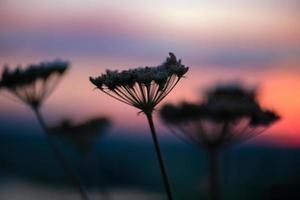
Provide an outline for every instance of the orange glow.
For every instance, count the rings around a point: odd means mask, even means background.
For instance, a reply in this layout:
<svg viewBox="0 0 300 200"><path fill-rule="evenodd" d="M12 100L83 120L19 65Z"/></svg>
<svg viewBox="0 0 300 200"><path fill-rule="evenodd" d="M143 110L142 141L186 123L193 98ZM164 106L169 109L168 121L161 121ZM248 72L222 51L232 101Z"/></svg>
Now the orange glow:
<svg viewBox="0 0 300 200"><path fill-rule="evenodd" d="M300 89L300 80L298 74L280 70L270 71L240 71L231 70L231 71L211 69L207 68L191 68L185 79L183 79L169 96L163 102L178 102L182 100L195 101L200 99L201 90L219 80L231 80L237 77L242 80L244 80L251 85L262 83L260 99L264 106L275 109L282 116L282 120L270 128L262 138L266 138L276 144L281 145L285 145L300 146L300 126L298 118L300 114ZM100 115L105 115L113 118L116 129L129 130L135 130L135 132L144 132L148 130L143 116L137 116L138 110L118 102L97 90L88 82L88 77L99 74L104 71L106 65L112 65L113 61L108 61L101 64L98 63L99 67L85 67L81 62L79 67L73 62L73 66L55 92L45 104L44 112L50 117L50 121L56 121L65 117L72 117L76 122L92 116ZM15 106L15 104L1 97L0 102L0 109L5 113L15 114L30 111ZM160 124L158 128L162 129L164 125ZM88 66L95 66L96 60L94 63ZM131 63L125 66L132 66Z"/></svg>
<svg viewBox="0 0 300 200"><path fill-rule="evenodd" d="M5 0L0 2L0 24L1 28L0 39L0 67L7 63L12 67L58 58L70 60L73 66L56 90L47 101L43 109L50 123L66 117L72 117L76 121L98 115L106 115L114 119L114 127L118 130L135 130L135 132L145 132L148 128L143 116L137 116L138 110L116 101L96 90L88 81L88 77L98 75L107 69L118 69L159 64L165 57L169 51L173 51L177 56L183 59L183 63L191 67L186 76L163 102L198 101L201 97L201 91L217 81L234 80L242 80L247 84L261 86L260 99L264 106L272 108L282 116L282 120L274 125L261 137L275 144L300 147L300 68L299 50L300 40L299 5L293 1L220 1L182 1L178 0L168 1L155 0L151 1L126 0L118 1L91 0L87 1L77 0L48 0L43 1L33 0L20 1L14 0ZM27 116L29 111L0 95L0 103L1 117ZM163 130L163 125L159 124L158 129Z"/></svg>

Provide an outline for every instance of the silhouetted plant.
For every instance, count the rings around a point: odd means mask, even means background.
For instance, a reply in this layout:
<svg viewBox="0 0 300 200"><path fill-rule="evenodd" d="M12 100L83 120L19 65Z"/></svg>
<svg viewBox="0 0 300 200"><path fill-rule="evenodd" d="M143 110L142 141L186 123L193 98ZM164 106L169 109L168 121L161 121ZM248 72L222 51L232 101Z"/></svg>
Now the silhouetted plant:
<svg viewBox="0 0 300 200"><path fill-rule="evenodd" d="M111 125L111 124L110 120L104 117L97 117L78 124L74 124L69 120L64 120L58 125L51 128L52 133L60 137L62 137L67 139L72 143L74 147L84 154L88 154L93 149L98 138L103 136Z"/></svg>
<svg viewBox="0 0 300 200"><path fill-rule="evenodd" d="M210 179L211 199L216 200L220 199L218 169L218 159L220 150L227 146L247 140L263 132L273 123L280 118L275 112L262 108L259 104L257 98L257 93L256 89L251 89L245 88L241 83L229 83L231 84L218 85L208 90L205 95L202 103L195 104L184 102L177 106L171 104L167 104L161 109L160 114L162 119L174 134L186 142L193 143L200 147L205 149L209 152L210 160Z"/></svg>
<svg viewBox="0 0 300 200"><path fill-rule="evenodd" d="M181 64L181 60L177 60L174 54L170 52L169 56L164 63L156 67L147 67L125 70L120 72L107 70L105 74L95 78L90 77L90 81L101 91L117 100L129 105L137 108L146 115L150 127L155 148L160 166L161 174L163 178L165 189L169 199L172 200L172 193L164 163L156 133L152 115L156 105L164 99L172 90L183 76L188 70L188 68Z"/></svg>
<svg viewBox="0 0 300 200"><path fill-rule="evenodd" d="M68 67L68 63L64 61L56 60L52 62L43 62L39 64L29 65L26 69L22 69L19 65L14 71L10 71L8 66L4 66L4 69L2 73L2 78L0 84L0 88L6 89L16 97L20 101L25 104L30 106L34 109L41 107L41 105L45 100L53 91L58 83L61 77L64 73Z"/></svg>
<svg viewBox="0 0 300 200"><path fill-rule="evenodd" d="M69 64L67 61L56 60L51 62L42 62L38 64L29 65L28 67L23 69L19 66L14 71L10 71L8 66L5 66L2 74L2 78L0 82L0 89L6 89L12 95L11 97L19 102L23 103L31 108L36 116L42 128L46 134L50 145L52 148L56 157L73 183L77 188L81 195L83 199L87 200L88 198L79 181L63 156L49 131L49 130L40 111L42 105L46 99L53 91L61 78L65 72L68 68Z"/></svg>
<svg viewBox="0 0 300 200"><path fill-rule="evenodd" d="M67 139L85 158L84 163L88 162L87 158L92 154L92 152L96 145L96 142L106 134L107 130L111 127L112 123L109 118L103 117L96 117L91 119L90 119L80 123L73 123L68 119L63 120L62 122L55 126L51 127L51 132L57 136L61 138ZM104 184L101 189L103 196L107 200L111 198L109 192ZM108 172L101 164L99 170L101 174ZM100 177L103 182L104 177Z"/></svg>

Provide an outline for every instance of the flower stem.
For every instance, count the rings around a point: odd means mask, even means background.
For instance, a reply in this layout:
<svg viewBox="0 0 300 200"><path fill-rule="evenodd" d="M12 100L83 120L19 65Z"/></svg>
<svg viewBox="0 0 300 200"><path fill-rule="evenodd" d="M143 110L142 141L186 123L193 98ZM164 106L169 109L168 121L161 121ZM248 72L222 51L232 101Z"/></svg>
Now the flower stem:
<svg viewBox="0 0 300 200"><path fill-rule="evenodd" d="M214 149L210 150L209 151L209 161L210 179L210 191L211 195L210 199L213 200L220 200L220 196L219 179L219 154L218 150Z"/></svg>
<svg viewBox="0 0 300 200"><path fill-rule="evenodd" d="M151 131L152 136L156 152L159 163L160 169L161 174L164 182L164 186L168 197L168 200L173 200L172 193L168 177L165 167L164 161L161 152L159 142L157 138L155 129L153 121L152 114L150 113L146 113L146 114Z"/></svg>
<svg viewBox="0 0 300 200"><path fill-rule="evenodd" d="M72 170L65 158L60 151L59 147L58 146L55 142L53 137L50 132L40 112L38 108L33 108L33 110L42 128L46 134L48 139L49 144L53 150L54 153L58 161L62 166L66 174L69 178L73 184L77 189L80 194L82 199L85 200L89 200L89 199L80 182L75 174Z"/></svg>

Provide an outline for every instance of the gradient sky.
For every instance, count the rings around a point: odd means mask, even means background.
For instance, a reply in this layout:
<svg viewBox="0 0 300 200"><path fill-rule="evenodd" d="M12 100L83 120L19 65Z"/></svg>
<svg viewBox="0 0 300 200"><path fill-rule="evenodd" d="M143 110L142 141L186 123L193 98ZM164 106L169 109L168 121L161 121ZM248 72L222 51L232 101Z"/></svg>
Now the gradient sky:
<svg viewBox="0 0 300 200"><path fill-rule="evenodd" d="M115 128L119 130L125 128L138 132L148 130L143 116L137 116L138 111L113 100L99 92L93 90L93 86L87 80L88 76L101 74L106 68L117 69L146 65L156 65L163 61L170 50L181 58L191 69L187 76L165 101L177 102L183 99L193 101L197 100L202 89L218 81L240 79L251 85L260 85L261 90L260 97L263 104L279 112L284 118L259 139L279 145L300 146L300 126L299 122L300 110L300 3L296 0L243 0L214 1L204 0L172 0L162 1L154 0L146 2L135 0L104 1L100 0L0 0L0 66L6 63L14 67L18 64L23 65L56 58L69 59L72 63L72 68L59 87L47 102L43 110L51 123L65 117L70 117L79 120L100 114L108 115L114 119ZM8 119L12 121L18 118L34 121L34 119L25 108L1 96L0 101L0 120ZM127 121L122 116L126 114ZM163 130L163 126L158 127Z"/></svg>

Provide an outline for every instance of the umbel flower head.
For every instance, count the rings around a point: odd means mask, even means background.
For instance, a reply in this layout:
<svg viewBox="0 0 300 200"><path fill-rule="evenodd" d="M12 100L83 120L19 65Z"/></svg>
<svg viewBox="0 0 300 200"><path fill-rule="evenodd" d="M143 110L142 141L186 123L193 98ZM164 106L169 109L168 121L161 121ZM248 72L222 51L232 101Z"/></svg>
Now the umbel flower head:
<svg viewBox="0 0 300 200"><path fill-rule="evenodd" d="M59 125L55 126L50 129L52 133L60 137L65 138L70 141L73 145L83 153L87 153L91 151L91 150L95 145L95 143L99 137L103 136L107 130L111 125L111 121L108 119L104 117L97 117L78 124L74 124L69 120L63 120Z"/></svg>
<svg viewBox="0 0 300 200"><path fill-rule="evenodd" d="M249 139L261 133L274 122L279 120L279 116L274 112L270 110L262 108L259 104L257 98L257 93L256 89L249 89L238 83L229 83L231 84L218 85L208 90L202 103L195 104L184 102L177 106L170 104L165 105L161 110L160 115L163 120L178 137L189 141L208 149L214 149L223 147L227 145Z"/></svg>
<svg viewBox="0 0 300 200"><path fill-rule="evenodd" d="M154 109L157 104L168 95L178 82L184 75L188 70L188 68L181 64L181 60L177 60L173 53L169 53L169 57L167 58L165 62L158 66L152 67L143 67L120 71L122 72L116 71L107 70L105 74L95 78L90 77L90 81L99 89L110 96L120 101L135 107L141 110L146 113L151 113Z"/></svg>
<svg viewBox="0 0 300 200"><path fill-rule="evenodd" d="M10 71L8 66L4 66L4 69L2 73L2 77L0 81L0 89L6 89L16 97L23 102L35 108L39 107L43 102L51 93L54 89L60 78L64 73L70 64L67 61L55 60L51 62L42 62L38 64L33 64L29 65L24 69L19 66L14 70Z"/></svg>

